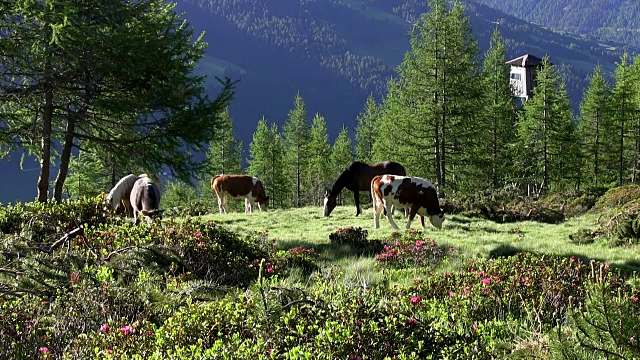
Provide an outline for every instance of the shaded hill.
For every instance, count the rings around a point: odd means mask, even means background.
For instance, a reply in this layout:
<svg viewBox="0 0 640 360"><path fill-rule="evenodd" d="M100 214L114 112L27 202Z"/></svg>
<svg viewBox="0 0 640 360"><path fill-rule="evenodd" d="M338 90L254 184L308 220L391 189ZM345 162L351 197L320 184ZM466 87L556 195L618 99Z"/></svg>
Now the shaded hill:
<svg viewBox="0 0 640 360"><path fill-rule="evenodd" d="M547 0L531 1L519 0L475 0L478 2L502 11L512 16L561 31L586 35L604 41L612 41L633 46L640 46L640 2L623 0Z"/></svg>
<svg viewBox="0 0 640 360"><path fill-rule="evenodd" d="M283 125L297 92L304 98L310 118L317 111L325 116L331 141L335 138L344 123L353 134L357 114L362 110L367 95L372 94L379 100L385 92L385 85L409 48L408 32L413 21L427 9L424 0L179 0L176 11L183 12L197 33L205 31L205 39L210 46L197 71L212 76L228 76L238 81L236 95L230 107L237 134L247 150L258 120L264 115L270 121ZM504 13L475 1L463 1L482 52L486 51L492 31L498 26L505 40L511 59L528 52L542 58L547 53L563 75L575 110L580 99L586 79L596 63L601 62L607 71L612 71L622 51L614 44L606 44L577 35L561 34ZM10 173L12 185L0 187L0 203L21 199L32 200L35 196L37 171L22 172L16 169L16 159L10 162L0 160L0 173ZM208 86L215 93L216 83L213 79ZM637 49L631 48L631 53L637 53Z"/></svg>

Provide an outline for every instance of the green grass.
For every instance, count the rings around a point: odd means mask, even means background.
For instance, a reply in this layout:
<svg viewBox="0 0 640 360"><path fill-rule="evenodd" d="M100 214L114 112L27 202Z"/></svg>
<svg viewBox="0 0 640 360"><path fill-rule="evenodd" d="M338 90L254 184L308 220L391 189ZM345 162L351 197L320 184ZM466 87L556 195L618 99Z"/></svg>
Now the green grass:
<svg viewBox="0 0 640 360"><path fill-rule="evenodd" d="M628 272L640 271L640 250L638 246L622 248L610 248L604 240L585 245L572 244L569 240L569 235L581 229L598 229L597 215L588 214L573 218L556 225L528 222L500 224L485 220L454 215L447 216L442 229L438 230L428 224L424 234L441 246L451 247L455 249L450 257L438 267L436 271L454 271L473 258L506 256L523 251L564 256L575 256L587 261L592 259L605 261ZM370 208L365 208L360 216L356 218L354 205L337 207L329 217L323 217L321 207L307 207L299 209L275 210L250 214L237 213L205 215L202 219L213 220L241 233L248 233L253 231L266 232L269 238L276 238L278 247L286 249L298 246L313 248L320 254L323 266L339 265L350 279L381 280L374 256L362 256L355 254L347 247L338 247L330 244L329 234L341 227L361 227L369 231L369 239L382 239L389 236L393 230L385 217L380 220L380 229L373 230L373 216ZM422 275L416 271L396 280L403 282ZM407 220L396 214L396 223L403 229ZM412 229L421 229L417 218L412 224Z"/></svg>

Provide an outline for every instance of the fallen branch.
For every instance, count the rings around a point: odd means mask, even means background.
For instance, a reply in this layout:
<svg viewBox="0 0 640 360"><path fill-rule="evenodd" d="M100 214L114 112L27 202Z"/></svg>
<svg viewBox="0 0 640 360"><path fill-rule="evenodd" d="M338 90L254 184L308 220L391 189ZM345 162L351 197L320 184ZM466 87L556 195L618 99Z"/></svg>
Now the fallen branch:
<svg viewBox="0 0 640 360"><path fill-rule="evenodd" d="M52 252L59 247L64 243L75 237L79 235L83 235L84 231L82 227L78 227L65 234L64 235L63 237L52 244L49 249L49 252Z"/></svg>

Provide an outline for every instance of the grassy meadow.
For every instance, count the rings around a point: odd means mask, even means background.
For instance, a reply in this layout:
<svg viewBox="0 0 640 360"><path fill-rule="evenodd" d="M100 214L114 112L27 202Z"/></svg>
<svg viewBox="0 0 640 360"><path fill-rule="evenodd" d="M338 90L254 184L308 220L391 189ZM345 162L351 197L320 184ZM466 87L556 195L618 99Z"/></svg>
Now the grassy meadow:
<svg viewBox="0 0 640 360"><path fill-rule="evenodd" d="M380 229L374 230L372 209L366 205L358 218L353 205L339 206L326 218L319 207L219 214L211 204L175 208L159 222L134 225L130 219L106 210L100 197L53 203L0 204L0 335L0 358L25 359L250 359L600 359L605 353L617 358L640 358L640 324L639 249L640 221L635 212L640 186L612 192L591 209L556 224L529 221L502 223L449 213L440 231L428 224L423 233L416 219L409 230L393 231L386 218L380 218ZM600 233L606 218L626 219L616 232L626 237L616 241ZM566 211L586 202L583 196L579 202L567 201ZM523 210L532 215L545 202ZM402 228L407 220L397 213L396 222ZM624 214L616 207L631 203ZM206 208L210 213L188 217Z"/></svg>
<svg viewBox="0 0 640 360"><path fill-rule="evenodd" d="M435 229L427 220L424 235L440 245L455 248L447 261L439 265L438 271L452 271L458 269L460 264L474 258L507 256L522 251L544 254L579 257L587 261L593 259L611 264L629 273L640 270L640 247L611 247L603 241L585 245L573 244L568 237L581 229L598 230L598 214L584 214L567 220L559 224L548 224L531 221L499 224L488 220L448 214L441 230ZM386 218L381 216L379 229L373 230L373 216L371 208L364 208L360 216L355 217L355 206L348 206L337 206L329 217L322 216L322 207L307 207L298 209L272 210L247 214L239 212L220 215L216 213L204 216L203 220L212 220L240 233L249 233L253 231L266 232L268 237L277 239L277 247L286 249L301 246L314 249L321 254L320 260L327 266L334 263L344 267L346 272L376 272L375 257L354 255L348 247L339 248L330 244L329 235L340 228L351 227L360 227L368 232L368 239L384 239L394 231ZM406 219L402 215L396 214L394 219L403 232ZM421 230L420 224L417 218L412 222L412 229Z"/></svg>

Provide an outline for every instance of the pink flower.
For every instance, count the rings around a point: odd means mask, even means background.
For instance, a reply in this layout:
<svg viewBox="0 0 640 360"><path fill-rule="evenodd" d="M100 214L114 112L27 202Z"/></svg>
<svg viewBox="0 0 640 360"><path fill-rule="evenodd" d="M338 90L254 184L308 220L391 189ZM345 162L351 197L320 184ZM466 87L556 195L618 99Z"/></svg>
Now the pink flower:
<svg viewBox="0 0 640 360"><path fill-rule="evenodd" d="M107 352L109 355L113 354L113 350L112 349L108 349Z"/></svg>
<svg viewBox="0 0 640 360"><path fill-rule="evenodd" d="M267 267L267 272L269 273L273 273L274 269L273 271L273 268L269 267L268 269Z"/></svg>
<svg viewBox="0 0 640 360"><path fill-rule="evenodd" d="M78 242L80 244L82 244L84 240L82 237L78 237L77 243Z"/></svg>
<svg viewBox="0 0 640 360"><path fill-rule="evenodd" d="M197 238L198 238L202 236L203 235L199 232L196 232L192 235Z"/></svg>
<svg viewBox="0 0 640 360"><path fill-rule="evenodd" d="M486 285L490 284L491 280L491 279L487 277L488 278L484 278L482 281L483 284Z"/></svg>
<svg viewBox="0 0 640 360"><path fill-rule="evenodd" d="M109 326L107 324L103 324L102 326L101 324L100 330L103 332L108 332L109 330Z"/></svg>
<svg viewBox="0 0 640 360"><path fill-rule="evenodd" d="M422 246L424 243L425 242L421 240L417 240L415 244L417 246Z"/></svg>
<svg viewBox="0 0 640 360"><path fill-rule="evenodd" d="M134 329L131 326L127 325L121 328L121 332L125 335L132 333Z"/></svg>
<svg viewBox="0 0 640 360"><path fill-rule="evenodd" d="M412 318L405 320L405 322L403 322L407 325L415 325L419 322L416 319Z"/></svg>
<svg viewBox="0 0 640 360"><path fill-rule="evenodd" d="M255 264L257 264L261 261L259 259L255 259L253 262Z"/></svg>
<svg viewBox="0 0 640 360"><path fill-rule="evenodd" d="M634 302L637 302L638 301L638 297L634 295L632 295L631 298Z"/></svg>
<svg viewBox="0 0 640 360"><path fill-rule="evenodd" d="M455 292L451 291L450 292L449 290L448 295L451 297L455 296Z"/></svg>
<svg viewBox="0 0 640 360"><path fill-rule="evenodd" d="M50 353L50 350L46 347L40 347L39 350L42 354L46 354Z"/></svg>
<svg viewBox="0 0 640 360"><path fill-rule="evenodd" d="M272 354L274 350L275 349L271 348L267 350L267 352L268 354Z"/></svg>
<svg viewBox="0 0 640 360"><path fill-rule="evenodd" d="M473 323L471 327L474 331L475 330L479 327L478 326L475 322L474 325Z"/></svg>
<svg viewBox="0 0 640 360"><path fill-rule="evenodd" d="M201 241L200 241L197 246L200 248L202 248L204 245L205 244Z"/></svg>
<svg viewBox="0 0 640 360"><path fill-rule="evenodd" d="M571 256L570 259L571 262L575 261L575 256Z"/></svg>
<svg viewBox="0 0 640 360"><path fill-rule="evenodd" d="M455 250L454 246L453 248L452 246L450 249L451 252L454 252Z"/></svg>
<svg viewBox="0 0 640 360"><path fill-rule="evenodd" d="M419 246L414 246L414 250L416 251L420 251L421 249L421 247Z"/></svg>
<svg viewBox="0 0 640 360"><path fill-rule="evenodd" d="M420 304L421 300L422 299L418 296L415 296L410 298L410 302L413 306L414 305Z"/></svg>
<svg viewBox="0 0 640 360"><path fill-rule="evenodd" d="M474 264L474 260L472 259L470 259L469 262L469 264Z"/></svg>
<svg viewBox="0 0 640 360"><path fill-rule="evenodd" d="M150 338L153 334L151 330L147 330L147 334Z"/></svg>

